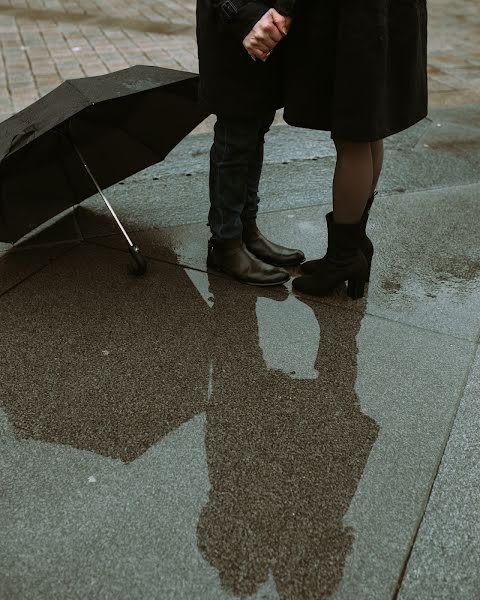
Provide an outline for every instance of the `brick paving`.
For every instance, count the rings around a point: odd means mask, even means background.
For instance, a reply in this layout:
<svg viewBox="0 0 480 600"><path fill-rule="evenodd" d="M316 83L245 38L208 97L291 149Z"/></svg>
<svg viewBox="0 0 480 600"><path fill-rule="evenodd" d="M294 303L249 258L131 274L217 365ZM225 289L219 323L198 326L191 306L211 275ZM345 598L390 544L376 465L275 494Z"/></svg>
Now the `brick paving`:
<svg viewBox="0 0 480 600"><path fill-rule="evenodd" d="M151 64L193 71L198 69L194 31L195 2L191 0L138 0L134 3L123 0L8 0L0 0L0 120L23 108L61 83L65 79L103 74L137 64Z"/></svg>
<svg viewBox="0 0 480 600"><path fill-rule="evenodd" d="M453 107L465 104L476 104L480 102L480 13L478 0L429 0L430 20L429 61L430 91L430 105L436 107Z"/></svg>
<svg viewBox="0 0 480 600"><path fill-rule="evenodd" d="M136 64L150 64L193 71L198 69L195 39L195 0L73 0L0 0L0 121L28 105L68 78L98 75ZM431 106L452 106L480 102L480 17L477 0L430 0L430 54Z"/></svg>

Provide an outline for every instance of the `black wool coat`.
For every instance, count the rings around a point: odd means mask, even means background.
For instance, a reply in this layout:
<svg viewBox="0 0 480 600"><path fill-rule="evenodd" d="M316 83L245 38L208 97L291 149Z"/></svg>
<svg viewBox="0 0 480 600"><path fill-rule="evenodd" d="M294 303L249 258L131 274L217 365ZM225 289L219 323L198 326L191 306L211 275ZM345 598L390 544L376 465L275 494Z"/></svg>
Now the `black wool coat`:
<svg viewBox="0 0 480 600"><path fill-rule="evenodd" d="M285 70L285 45L283 40L264 64L261 60L253 61L243 46L243 41L253 27L271 7L287 17L293 14L295 0L264 0L260 1L236 0L197 0L197 35L200 76L200 98L210 112L224 116L238 118L256 116L263 112L272 111L283 105L283 77Z"/></svg>
<svg viewBox="0 0 480 600"><path fill-rule="evenodd" d="M427 17L426 0L297 0L294 19L288 38L288 61L285 73L285 119L289 125L331 131L334 138L363 142L381 139L407 128L427 115Z"/></svg>

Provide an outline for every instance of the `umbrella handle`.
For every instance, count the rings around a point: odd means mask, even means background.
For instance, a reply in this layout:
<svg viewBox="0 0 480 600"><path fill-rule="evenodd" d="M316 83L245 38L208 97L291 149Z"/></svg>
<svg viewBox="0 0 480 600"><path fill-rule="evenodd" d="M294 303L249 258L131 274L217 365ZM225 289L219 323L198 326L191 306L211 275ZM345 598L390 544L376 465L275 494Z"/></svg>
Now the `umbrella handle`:
<svg viewBox="0 0 480 600"><path fill-rule="evenodd" d="M133 260L133 264L129 265L129 271L136 276L140 276L146 273L147 268L147 264L140 250L137 245L133 245L129 248L129 252Z"/></svg>

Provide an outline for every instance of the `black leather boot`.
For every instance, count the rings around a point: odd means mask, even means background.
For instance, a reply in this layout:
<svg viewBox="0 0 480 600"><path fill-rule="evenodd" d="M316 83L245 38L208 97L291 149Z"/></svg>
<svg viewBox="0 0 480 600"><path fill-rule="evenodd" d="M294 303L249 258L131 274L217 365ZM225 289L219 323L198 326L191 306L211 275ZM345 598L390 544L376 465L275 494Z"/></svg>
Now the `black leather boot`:
<svg viewBox="0 0 480 600"><path fill-rule="evenodd" d="M368 264L368 274L367 283L370 279L371 268L374 252L374 246L366 233L366 229L371 208L374 200L378 192L375 192L368 201L361 220L361 224L363 233L360 248L366 259ZM312 274L321 267L322 261L325 259L316 259L304 263L301 268L304 274ZM329 220L333 219L333 213L331 212L326 215L327 225L328 225Z"/></svg>
<svg viewBox="0 0 480 600"><path fill-rule="evenodd" d="M288 272L265 263L258 259L249 252L242 240L230 240L220 241L211 239L209 243L207 263L208 267L226 274L238 281L245 284L257 286L272 286L284 284L291 278Z"/></svg>
<svg viewBox="0 0 480 600"><path fill-rule="evenodd" d="M255 221L248 221L243 224L243 240L248 250L255 256L264 262L279 267L296 266L301 264L306 259L304 254L301 250L287 248L270 241L261 233L257 226Z"/></svg>
<svg viewBox="0 0 480 600"><path fill-rule="evenodd" d="M294 290L314 296L326 296L345 282L348 284L347 294L353 299L363 298L368 275L368 263L360 248L363 234L362 223L354 224L336 224L333 219L327 220L329 238L327 254L322 260L320 266L313 274L300 277L293 281Z"/></svg>

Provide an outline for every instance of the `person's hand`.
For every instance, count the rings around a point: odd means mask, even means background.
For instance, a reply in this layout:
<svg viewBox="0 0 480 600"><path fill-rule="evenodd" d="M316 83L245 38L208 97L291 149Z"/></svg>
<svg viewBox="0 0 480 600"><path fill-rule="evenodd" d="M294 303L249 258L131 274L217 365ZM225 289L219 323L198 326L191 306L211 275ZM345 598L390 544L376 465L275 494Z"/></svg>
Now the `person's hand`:
<svg viewBox="0 0 480 600"><path fill-rule="evenodd" d="M272 8L261 18L246 37L243 42L245 49L254 60L258 59L265 61L277 45L288 33L291 23L291 17L285 17Z"/></svg>

